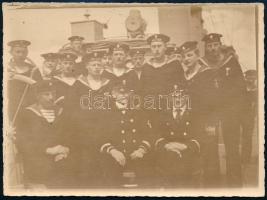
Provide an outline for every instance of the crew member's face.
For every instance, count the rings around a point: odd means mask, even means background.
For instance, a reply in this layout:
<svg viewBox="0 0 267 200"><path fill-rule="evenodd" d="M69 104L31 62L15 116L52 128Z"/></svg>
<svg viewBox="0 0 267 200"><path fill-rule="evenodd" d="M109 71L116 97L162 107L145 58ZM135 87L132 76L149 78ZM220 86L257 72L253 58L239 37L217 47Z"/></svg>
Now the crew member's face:
<svg viewBox="0 0 267 200"><path fill-rule="evenodd" d="M256 89L257 87L257 78L255 77L245 76L246 86L247 84L247 89L252 90L252 89Z"/></svg>
<svg viewBox="0 0 267 200"><path fill-rule="evenodd" d="M185 66L188 68L195 66L199 58L199 56L196 52L196 50L191 50L193 51L189 51L183 54L182 61L182 62L184 65Z"/></svg>
<svg viewBox="0 0 267 200"><path fill-rule="evenodd" d="M64 60L62 60L60 64L61 64L61 68L62 72L63 73L67 75L69 75L73 72L75 63L74 61Z"/></svg>
<svg viewBox="0 0 267 200"><path fill-rule="evenodd" d="M82 46L82 41L74 40L76 41L72 41L71 44L72 48L77 51L80 51Z"/></svg>
<svg viewBox="0 0 267 200"><path fill-rule="evenodd" d="M109 57L107 56L103 56L102 60L101 60L103 64L104 65L108 65L109 63Z"/></svg>
<svg viewBox="0 0 267 200"><path fill-rule="evenodd" d="M134 68L138 69L142 68L142 67L144 63L144 59L145 61L144 55L140 54L136 54L138 55L134 55L132 58L132 62L134 66Z"/></svg>
<svg viewBox="0 0 267 200"><path fill-rule="evenodd" d="M114 51L112 55L112 63L117 66L123 66L123 64L125 64L126 57L126 53L125 52L121 50L116 50L118 51Z"/></svg>
<svg viewBox="0 0 267 200"><path fill-rule="evenodd" d="M38 101L39 104L43 107L47 109L52 108L55 104L54 105L56 94L56 92L54 91L48 91L46 92L42 92L37 95Z"/></svg>
<svg viewBox="0 0 267 200"><path fill-rule="evenodd" d="M208 42L210 43L206 43L205 48L205 53L207 56L217 58L220 54L221 43L219 42Z"/></svg>
<svg viewBox="0 0 267 200"><path fill-rule="evenodd" d="M101 61L102 60L92 60L94 61L89 61L86 65L86 67L88 71L89 74L93 75L98 76L102 74L104 69L103 64Z"/></svg>
<svg viewBox="0 0 267 200"><path fill-rule="evenodd" d="M152 42L150 46L151 47L151 51L153 55L155 58L159 58L165 55L166 48L166 44L164 42L158 41L154 41L156 42Z"/></svg>
<svg viewBox="0 0 267 200"><path fill-rule="evenodd" d="M56 59L48 59L50 60L45 60L43 64L43 71L45 76L49 75L54 71L55 71L58 64L58 60Z"/></svg>
<svg viewBox="0 0 267 200"><path fill-rule="evenodd" d="M10 51L10 53L15 61L21 62L25 60L26 59L28 55L28 51L27 47L12 47Z"/></svg>
<svg viewBox="0 0 267 200"><path fill-rule="evenodd" d="M180 54L174 54L176 59L181 62L182 60L182 55Z"/></svg>

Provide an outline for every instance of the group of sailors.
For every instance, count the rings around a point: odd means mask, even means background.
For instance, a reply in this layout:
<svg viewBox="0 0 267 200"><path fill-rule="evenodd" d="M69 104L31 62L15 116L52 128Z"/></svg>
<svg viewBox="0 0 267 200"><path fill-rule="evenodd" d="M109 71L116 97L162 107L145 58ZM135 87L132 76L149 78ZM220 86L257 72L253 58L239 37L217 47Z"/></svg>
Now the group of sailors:
<svg viewBox="0 0 267 200"><path fill-rule="evenodd" d="M118 42L111 43L108 50L94 50L91 43L83 43L83 38L75 35L70 38L71 46L60 49L57 53L50 52L41 55L44 59L43 66L38 68L28 57L29 41L19 40L9 42L11 59L7 66L8 82L7 86L8 104L8 113L10 124L10 134L14 134L17 151L17 162L21 162L23 167L23 185L28 188L40 185L50 188L74 188L119 187L124 184L136 184L140 187L221 187L221 175L219 153L219 132L222 133L226 159L227 187L242 187L242 167L250 162L252 150L252 136L256 112L257 92L255 85L257 73L253 70L248 70L244 76L236 54L233 48L223 45L221 41L222 34L211 33L204 36L205 56L201 58L197 41L187 41L177 48L168 49L167 45L170 39L166 34L155 34L147 38L147 43L151 48L139 47L133 48L124 43ZM146 59L148 50L153 57ZM131 102L133 96L138 97L137 101ZM175 106L178 98L179 106Z"/></svg>

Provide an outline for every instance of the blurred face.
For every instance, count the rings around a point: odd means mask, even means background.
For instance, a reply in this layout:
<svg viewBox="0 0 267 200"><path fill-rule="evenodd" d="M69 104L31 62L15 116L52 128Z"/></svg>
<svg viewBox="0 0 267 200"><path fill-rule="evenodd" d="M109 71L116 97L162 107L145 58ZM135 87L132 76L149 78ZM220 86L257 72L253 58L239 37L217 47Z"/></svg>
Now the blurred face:
<svg viewBox="0 0 267 200"><path fill-rule="evenodd" d="M104 64L102 65L108 65L109 63L109 57L107 56L103 56L102 60L100 61Z"/></svg>
<svg viewBox="0 0 267 200"><path fill-rule="evenodd" d="M193 51L189 51L183 54L182 61L182 62L184 65L185 66L188 68L193 67L195 66L199 58L199 53L198 55L197 50L191 50Z"/></svg>
<svg viewBox="0 0 267 200"><path fill-rule="evenodd" d="M46 92L42 92L37 95L38 101L38 102L42 107L47 109L51 108L56 104L54 104L56 93L55 95L55 91L48 91Z"/></svg>
<svg viewBox="0 0 267 200"><path fill-rule="evenodd" d="M214 58L212 59L218 58L220 54L221 42L209 42L211 43L206 43L205 48L205 55L211 58L211 59Z"/></svg>
<svg viewBox="0 0 267 200"><path fill-rule="evenodd" d="M257 87L257 78L255 77L245 76L246 84L248 89L256 89Z"/></svg>
<svg viewBox="0 0 267 200"><path fill-rule="evenodd" d="M63 60L60 62L62 73L65 73L63 74L68 75L72 74L74 67L75 63L76 62L67 60Z"/></svg>
<svg viewBox="0 0 267 200"><path fill-rule="evenodd" d="M135 54L132 58L132 62L134 66L134 68L138 69L142 68L142 67L144 63L144 59L145 61L144 55L140 54L136 55Z"/></svg>
<svg viewBox="0 0 267 200"><path fill-rule="evenodd" d="M176 59L181 62L182 60L182 55L180 54L174 54Z"/></svg>
<svg viewBox="0 0 267 200"><path fill-rule="evenodd" d="M50 60L45 60L43 64L43 69L44 75L48 75L52 73L52 71L56 70L56 68L58 64L58 60L56 59L52 59Z"/></svg>
<svg viewBox="0 0 267 200"><path fill-rule="evenodd" d="M28 51L27 47L12 47L10 51L10 53L15 61L20 62L24 61L26 58L28 54Z"/></svg>
<svg viewBox="0 0 267 200"><path fill-rule="evenodd" d="M104 69L103 64L101 61L102 60L91 60L93 61L89 61L86 65L86 69L87 69L89 74L96 76L98 76L102 74Z"/></svg>
<svg viewBox="0 0 267 200"><path fill-rule="evenodd" d="M124 51L118 50L120 51L114 51L112 55L112 63L116 66L123 66L125 63L126 57L126 53Z"/></svg>
<svg viewBox="0 0 267 200"><path fill-rule="evenodd" d="M77 51L80 51L82 46L82 41L74 40L76 41L72 41L71 44L72 48Z"/></svg>
<svg viewBox="0 0 267 200"><path fill-rule="evenodd" d="M150 46L151 47L151 51L154 57L156 58L160 58L164 56L165 54L166 48L166 44L164 42L158 41L154 41L156 42L152 42Z"/></svg>

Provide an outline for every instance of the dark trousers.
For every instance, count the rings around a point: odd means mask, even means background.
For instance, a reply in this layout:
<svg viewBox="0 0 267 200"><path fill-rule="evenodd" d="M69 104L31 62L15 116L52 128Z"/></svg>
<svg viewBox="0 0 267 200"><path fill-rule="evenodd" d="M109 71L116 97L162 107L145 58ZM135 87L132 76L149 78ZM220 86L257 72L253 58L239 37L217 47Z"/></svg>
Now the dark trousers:
<svg viewBox="0 0 267 200"><path fill-rule="evenodd" d="M103 187L110 188L116 188L123 187L123 185L130 184L135 184L139 187L148 188L153 187L154 182L153 179L154 171L153 173L153 168L154 166L151 159L150 160L150 156L146 155L142 159L132 160L128 157L126 157L126 165L124 166L119 165L119 164L111 155L107 154L102 154L101 159L101 166L103 173L102 172L101 184Z"/></svg>
<svg viewBox="0 0 267 200"><path fill-rule="evenodd" d="M219 187L221 182L220 167L219 155L218 140L218 129L215 134L216 135L207 135L203 136L203 141L201 144L201 162L203 171L202 184L205 187Z"/></svg>
<svg viewBox="0 0 267 200"><path fill-rule="evenodd" d="M247 113L247 115L243 116L242 119L242 128L241 145L241 158L242 164L247 164L250 162L252 153L252 139L255 122L255 118L253 114L252 116L252 113Z"/></svg>
<svg viewBox="0 0 267 200"><path fill-rule="evenodd" d="M226 157L226 175L228 186L233 187L241 187L242 185L241 159L239 150L240 138L240 116L232 114L229 114L225 115L222 121L222 132L224 141Z"/></svg>
<svg viewBox="0 0 267 200"><path fill-rule="evenodd" d="M183 188L192 187L198 187L200 183L199 184L200 178L200 158L198 154L181 154L184 156L180 157L179 157L177 153L163 149L160 149L157 153L157 172L159 180L159 185L165 187L170 188L185 187Z"/></svg>

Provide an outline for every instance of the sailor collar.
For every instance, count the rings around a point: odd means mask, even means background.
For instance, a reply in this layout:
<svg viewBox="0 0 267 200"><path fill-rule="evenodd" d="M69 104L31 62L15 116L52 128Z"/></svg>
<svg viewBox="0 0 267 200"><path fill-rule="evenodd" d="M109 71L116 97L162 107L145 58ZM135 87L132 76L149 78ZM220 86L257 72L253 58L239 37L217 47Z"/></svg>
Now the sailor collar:
<svg viewBox="0 0 267 200"><path fill-rule="evenodd" d="M104 69L106 70L106 71L116 76L116 77L120 77L129 72L133 70L134 69L125 68L125 71L120 75L115 74L112 66L111 68Z"/></svg>
<svg viewBox="0 0 267 200"><path fill-rule="evenodd" d="M77 78L68 78L64 77L54 76L54 78L60 81L65 83L70 86L71 86L75 83L76 79Z"/></svg>
<svg viewBox="0 0 267 200"><path fill-rule="evenodd" d="M177 60L177 59L173 57L174 58L171 58L165 55L164 60L162 63L158 64L157 64L153 61L156 59L152 58L151 59L146 62L154 68L161 68L161 67L174 61Z"/></svg>
<svg viewBox="0 0 267 200"><path fill-rule="evenodd" d="M86 76L81 75L78 79L79 82L93 90L98 90L109 83L111 81L108 79L103 79L101 83L101 87L97 89L93 89L88 80Z"/></svg>
<svg viewBox="0 0 267 200"><path fill-rule="evenodd" d="M215 66L216 69L220 68L229 62L233 56L234 55L230 55L228 56L223 59L222 60L217 66ZM200 60L204 65L209 66L211 65L207 63L209 62L205 59L205 56L204 58L200 58Z"/></svg>
<svg viewBox="0 0 267 200"><path fill-rule="evenodd" d="M184 75L186 79L186 80L190 80L196 75L199 73L200 73L207 70L208 68L209 70L209 67L205 65L201 65L200 63L197 63L193 71L194 72L192 72L189 74L185 73L188 71L185 71Z"/></svg>
<svg viewBox="0 0 267 200"><path fill-rule="evenodd" d="M27 110L29 110L36 114L36 115L40 117L44 117L40 110L40 107L36 104L32 104L34 105L31 105L25 108ZM55 111L55 115L58 116L62 114L63 110L63 108L55 107L56 108Z"/></svg>
<svg viewBox="0 0 267 200"><path fill-rule="evenodd" d="M32 67L30 67L30 64L26 62L20 63L24 66L25 66L29 67L27 69L22 71L23 70L19 70L16 66L20 66L16 63L15 62L13 58L9 61L8 65L9 67L8 66L8 71L18 74L23 74L28 72L32 70Z"/></svg>

